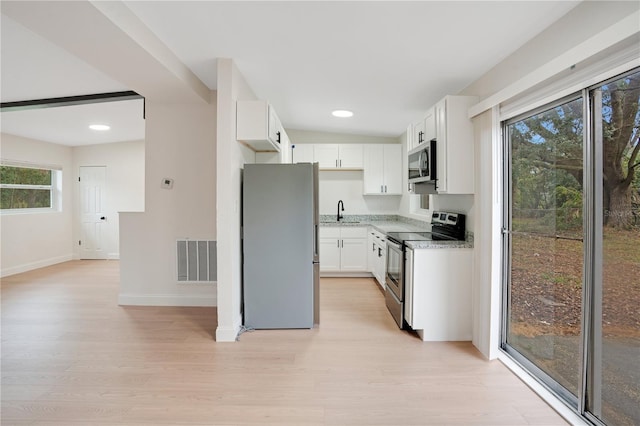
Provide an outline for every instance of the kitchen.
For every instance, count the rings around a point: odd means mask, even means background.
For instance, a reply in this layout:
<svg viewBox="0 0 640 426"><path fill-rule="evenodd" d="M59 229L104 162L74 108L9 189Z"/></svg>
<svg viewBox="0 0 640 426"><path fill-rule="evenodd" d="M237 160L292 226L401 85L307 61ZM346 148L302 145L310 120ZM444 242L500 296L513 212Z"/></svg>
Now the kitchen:
<svg viewBox="0 0 640 426"><path fill-rule="evenodd" d="M278 119L275 109L265 101L238 101L237 106L237 139L256 152L256 163L272 164L294 164L317 163L315 175L319 189L313 204L318 206L315 214L314 259L319 259L319 275L326 277L373 277L385 295L387 307L400 328L415 329L423 340L468 341L472 338L471 307L471 273L473 253L473 233L465 220L473 208L473 127L465 112L478 99L467 96L447 96L427 111L422 119L409 125L404 139L397 142L391 139L361 137L347 143L336 143L350 137L343 135L326 135L331 143L311 143L319 136L311 132L295 131L297 140L293 141ZM305 194L285 194L297 171L287 180L284 166L280 180L274 180L275 169L246 164L244 190L244 328L304 328L310 326L310 313L299 321L273 318L279 311L284 318L301 301L292 297L309 279L298 278L287 284L279 271L292 269L290 261L306 247L295 241L282 242L279 236L290 231L295 240L302 238L309 226L294 227L291 221L282 222L279 218L304 216L304 210L293 209L286 199L303 199ZM399 215L403 196L413 208L407 216ZM264 306L265 288L282 296L269 296L270 306ZM314 281L313 297L318 298L319 276ZM317 299L314 304L314 324L318 327ZM371 199L378 202L377 208L368 206ZM279 264L272 276L269 272L273 264ZM265 177L253 177L257 168ZM255 223L260 223L259 230L253 231ZM436 264L429 260L438 257ZM286 300L280 304L274 300Z"/></svg>
<svg viewBox="0 0 640 426"><path fill-rule="evenodd" d="M257 78L246 61L220 58L210 67L208 87L186 83L177 78L163 87L163 94L180 85L189 93L173 103L159 97L154 98L148 74L140 82L131 77L125 83L146 95L146 127L149 143L146 148L147 168L145 213L122 213L122 280L119 300L124 306L129 302L186 306L204 304L218 307L217 342L234 341L242 322L242 269L240 255L241 170L245 163L257 162L256 152L236 142L235 112L238 101L266 99L278 106L288 105L288 93L265 97L261 79ZM586 16L600 16L597 2L585 2L576 8L576 14L569 14L545 31L545 35L528 44L466 89L465 93L481 95L482 100L469 109L475 128L474 191L423 197L419 195L364 195L364 170L319 172L326 185L334 185L321 208L321 213L333 216L341 199L346 215L394 214L429 223L429 211L465 212L467 230L474 233L472 306L473 344L488 360L500 357L500 272L499 216L501 212L500 186L499 105L568 70L635 34L637 29L629 30L629 20L638 16L631 6L618 4L610 20L601 22L587 34L576 35L576 40L567 40L559 35L573 32L576 26L585 31L584 25L574 25ZM217 282L213 285L175 283L173 271L175 238L187 236L216 240L219 246ZM402 136L393 141L378 141L361 138L356 142L332 136L347 134L339 125L325 140L310 135L308 139L298 137L288 128L290 140L299 146L324 143L397 144L405 147L417 139L401 128ZM59 19L70 27L91 21L70 13ZM425 91L422 86L413 85L414 97L435 96L428 103L438 101L435 93ZM479 63L489 66L490 61L466 59L458 64L458 71ZM170 192L157 184L167 176L177 184ZM427 131L427 125L406 120L402 125ZM376 92L374 97L392 102L393 94ZM443 90L437 96L463 92L461 85L455 90ZM550 37L557 41L555 52L546 49ZM404 75L389 72L396 87ZM484 31L478 30L464 41L471 42ZM91 57L90 53L77 46L76 54ZM118 60L109 60L109 66L125 68ZM426 105L411 106L427 116ZM501 33L518 34L517 26ZM534 19L536 30L547 28ZM412 67L396 63L396 68L408 70ZM367 84L367 89L375 93L376 84ZM229 39L226 33L209 39ZM316 86L322 86L323 78L315 77ZM403 148L403 160L412 149ZM488 21L483 21L482 29L490 28ZM502 50L501 59L512 50ZM471 171L466 167L460 177Z"/></svg>

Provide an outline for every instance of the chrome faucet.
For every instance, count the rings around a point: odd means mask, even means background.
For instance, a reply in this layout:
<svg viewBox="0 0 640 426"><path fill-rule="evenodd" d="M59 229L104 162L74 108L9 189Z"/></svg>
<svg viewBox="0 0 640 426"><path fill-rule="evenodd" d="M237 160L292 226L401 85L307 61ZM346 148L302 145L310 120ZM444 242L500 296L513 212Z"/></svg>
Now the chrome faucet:
<svg viewBox="0 0 640 426"><path fill-rule="evenodd" d="M340 200L338 201L337 212L337 220L338 222L344 217L339 213L342 211L344 211L344 204L342 200ZM341 208L342 205L342 210Z"/></svg>

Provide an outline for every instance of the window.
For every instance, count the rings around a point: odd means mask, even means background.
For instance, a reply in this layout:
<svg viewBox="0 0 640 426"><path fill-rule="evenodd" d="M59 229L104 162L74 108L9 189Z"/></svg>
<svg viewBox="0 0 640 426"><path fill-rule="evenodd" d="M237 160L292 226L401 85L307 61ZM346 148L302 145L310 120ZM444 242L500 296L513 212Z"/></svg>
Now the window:
<svg viewBox="0 0 640 426"><path fill-rule="evenodd" d="M585 89L580 93L513 118L503 123L506 165L504 188L504 295L502 348L582 415L595 424L640 424L640 273L640 68Z"/></svg>
<svg viewBox="0 0 640 426"><path fill-rule="evenodd" d="M35 209L56 209L59 205L57 198L60 192L60 171L53 168L41 166L26 166L0 165L0 209L3 211L32 211Z"/></svg>

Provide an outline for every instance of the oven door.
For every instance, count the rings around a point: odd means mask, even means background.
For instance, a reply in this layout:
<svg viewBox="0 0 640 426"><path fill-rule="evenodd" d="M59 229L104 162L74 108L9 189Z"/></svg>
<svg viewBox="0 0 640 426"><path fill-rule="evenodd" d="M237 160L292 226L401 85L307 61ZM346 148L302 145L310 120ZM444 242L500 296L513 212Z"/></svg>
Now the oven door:
<svg viewBox="0 0 640 426"><path fill-rule="evenodd" d="M387 238L386 276L385 279L387 291L392 291L399 302L403 302L403 286L404 264L404 254L402 245L394 240Z"/></svg>

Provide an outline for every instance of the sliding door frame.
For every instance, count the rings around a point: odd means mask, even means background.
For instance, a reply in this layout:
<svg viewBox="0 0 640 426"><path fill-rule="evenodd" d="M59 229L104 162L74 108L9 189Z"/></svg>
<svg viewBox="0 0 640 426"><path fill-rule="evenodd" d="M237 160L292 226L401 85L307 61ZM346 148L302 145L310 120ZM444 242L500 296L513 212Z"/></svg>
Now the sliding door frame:
<svg viewBox="0 0 640 426"><path fill-rule="evenodd" d="M561 401L585 419L596 425L605 425L602 420L602 372L603 348L602 334L603 296L603 221L604 217L603 206L603 142L602 93L600 87L639 71L638 67L633 67L624 72L610 77L583 89L512 117L500 121L501 140L503 150L502 225L502 291L500 343L500 350L527 371L541 385L559 397ZM509 316L511 301L512 233L512 196L513 192L512 169L512 148L508 129L509 125L572 100L583 99L583 267L581 333L579 353L580 371L578 394L574 395L522 354L508 344Z"/></svg>
<svg viewBox="0 0 640 426"><path fill-rule="evenodd" d="M510 291L512 258L512 195L513 185L511 177L512 167L512 148L508 130L509 125L566 103L583 98L583 112L585 107L584 91L575 92L510 118L501 122L502 143L504 152L503 173L503 202L502 253L503 265L502 288L501 339L500 349L508 355L523 368L531 373L534 379L550 391L559 396L563 402L573 410L581 410L582 390L585 384L580 382L578 388L578 395L573 394L531 361L507 343L509 324L509 308L511 304L511 296ZM579 357L584 358L584 347L583 338L580 338ZM584 155L585 131L583 126L583 157ZM583 202L587 197L585 188L583 185ZM581 337L584 332L584 323L581 323ZM583 269L587 267L583 256ZM578 371L583 372L583 364ZM581 301L584 305L584 293ZM583 233L585 225L583 221Z"/></svg>

